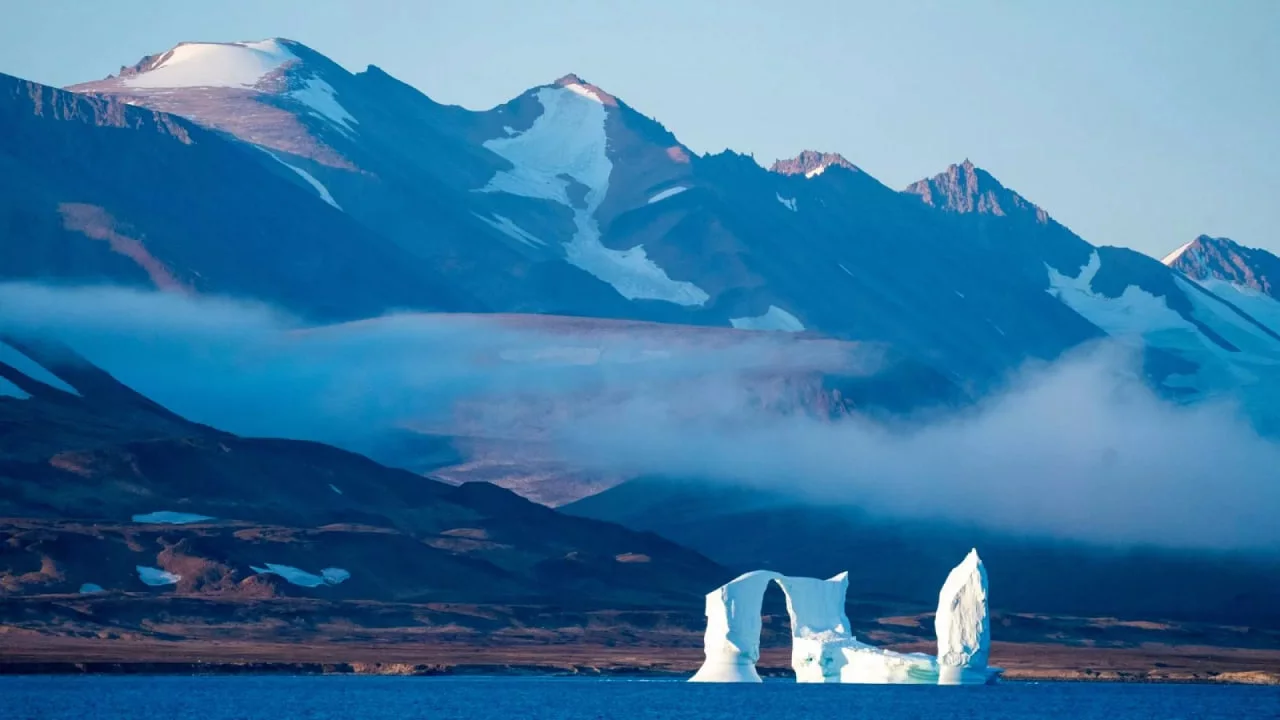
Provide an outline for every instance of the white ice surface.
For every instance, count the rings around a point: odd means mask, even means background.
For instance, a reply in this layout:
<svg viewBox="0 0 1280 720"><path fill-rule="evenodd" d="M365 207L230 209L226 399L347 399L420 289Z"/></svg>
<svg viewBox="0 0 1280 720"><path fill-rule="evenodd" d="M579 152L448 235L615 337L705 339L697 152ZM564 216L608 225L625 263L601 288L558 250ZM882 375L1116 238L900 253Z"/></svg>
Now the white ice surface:
<svg viewBox="0 0 1280 720"><path fill-rule="evenodd" d="M938 664L947 667L986 667L990 644L990 629L988 613L988 582L985 569L975 549L970 552L963 561L950 572L940 592L935 622L935 628L938 644Z"/></svg>
<svg viewBox="0 0 1280 720"><path fill-rule="evenodd" d="M565 89L576 94L589 99L597 103L603 104L602 98L593 90L583 85L576 83L569 83L564 86Z"/></svg>
<svg viewBox="0 0 1280 720"><path fill-rule="evenodd" d="M250 566L253 571L260 574L274 574L281 577L291 584L303 587L312 588L324 585L336 585L350 578L350 572L340 568L324 568L319 575L305 571L295 567L281 564L267 563L264 567Z"/></svg>
<svg viewBox="0 0 1280 720"><path fill-rule="evenodd" d="M1095 293L1090 286L1101 266L1100 255L1096 251L1091 254L1089 261L1076 277L1069 277L1047 265L1050 283L1048 292L1109 334L1116 336L1143 336L1153 332L1190 329L1195 332L1194 327L1167 305L1164 299L1153 295L1136 286L1127 286L1119 298L1111 298Z"/></svg>
<svg viewBox="0 0 1280 720"><path fill-rule="evenodd" d="M1219 297L1236 306L1273 331L1280 333L1280 300L1253 288L1217 279L1210 279L1196 282Z"/></svg>
<svg viewBox="0 0 1280 720"><path fill-rule="evenodd" d="M567 261L606 282L626 298L660 300L688 306L703 306L710 296L691 282L672 280L661 267L648 258L642 245L619 251L603 246L595 213L607 194L612 165L607 155L606 110L596 94L583 86L541 88L536 95L544 110L529 129L519 134L487 140L484 146L513 164L511 169L497 172L482 190L555 201L573 209L575 232L564 248ZM569 178L586 187L584 202L576 207L569 199Z"/></svg>
<svg viewBox="0 0 1280 720"><path fill-rule="evenodd" d="M255 42L235 43L186 43L175 47L159 65L136 76L123 79L123 84L130 87L143 88L230 87L253 87L267 75L297 57L277 41L272 39Z"/></svg>
<svg viewBox="0 0 1280 720"><path fill-rule="evenodd" d="M158 511L145 514L137 514L132 516L132 521L139 523L162 524L186 524L215 519L212 517L198 514L169 511Z"/></svg>
<svg viewBox="0 0 1280 720"><path fill-rule="evenodd" d="M472 213L478 218L501 232L526 245L536 248L546 246L543 241L525 230L505 216L494 213L492 219L476 213Z"/></svg>
<svg viewBox="0 0 1280 720"><path fill-rule="evenodd" d="M4 377L0 377L0 396L12 397L21 400L29 399L31 396L16 385Z"/></svg>
<svg viewBox="0 0 1280 720"><path fill-rule="evenodd" d="M847 572L826 580L814 578L784 576L777 579L785 593L792 632L792 665L798 682L814 683L839 682L843 660L841 650L854 641L845 609L848 580Z"/></svg>
<svg viewBox="0 0 1280 720"><path fill-rule="evenodd" d="M1099 255L1095 252L1077 277L1070 278L1049 267L1050 293L1114 337L1136 339L1192 362L1197 367L1191 374L1172 376L1164 380L1166 386L1189 389L1200 398L1231 394L1252 418L1265 426L1280 422L1275 410L1280 404L1280 342L1216 298L1198 290L1187 280L1177 276L1175 284L1191 303L1191 317L1239 349L1235 351L1223 347L1168 305L1165 300L1134 286L1127 287L1119 298L1109 298L1093 292L1089 284L1100 268Z"/></svg>
<svg viewBox="0 0 1280 720"><path fill-rule="evenodd" d="M686 186L677 186L675 187L666 189L657 193L648 199L647 204L653 204L665 199L672 197L681 193L688 189Z"/></svg>
<svg viewBox="0 0 1280 720"><path fill-rule="evenodd" d="M340 568L326 568L321 570L321 574L327 584L334 585L339 584L350 578L350 574L347 570Z"/></svg>
<svg viewBox="0 0 1280 720"><path fill-rule="evenodd" d="M776 200L794 213L798 211L796 198L785 198L778 193L775 193Z"/></svg>
<svg viewBox="0 0 1280 720"><path fill-rule="evenodd" d="M349 135L354 129L353 125L359 122L338 102L336 90L326 81L318 77L304 79L304 86L300 89L289 92L289 96L301 102L309 108L313 114L328 121L340 130Z"/></svg>
<svg viewBox="0 0 1280 720"><path fill-rule="evenodd" d="M759 645L762 622L761 610L764 593L769 583L782 576L768 571L754 571L740 576L708 594L705 601L705 612L707 623L704 635L705 662L690 681L697 682L762 682L755 666L759 658Z"/></svg>
<svg viewBox="0 0 1280 720"><path fill-rule="evenodd" d="M181 580L181 576L158 568L143 566L138 565L136 569L140 579L145 585L157 587L175 584Z"/></svg>
<svg viewBox="0 0 1280 720"><path fill-rule="evenodd" d="M846 572L827 580L786 576L768 571L748 572L707 594L705 601L706 629L704 636L705 661L691 682L761 682L756 668L762 624L761 609L764 594L769 584L775 582L784 590L792 633L792 664L798 683L985 684L995 681L1001 670L987 667L990 639L987 600L987 576L975 549L950 573L941 591L936 625L940 650L938 658L918 653L903 654L859 642L851 633L845 610L848 577Z"/></svg>
<svg viewBox="0 0 1280 720"><path fill-rule="evenodd" d="M323 201L337 209L342 210L327 188L321 182L308 172L287 162L272 152L263 147L259 146L259 149L266 153L278 162L294 172L312 187Z"/></svg>
<svg viewBox="0 0 1280 720"><path fill-rule="evenodd" d="M10 344L0 341L0 361L10 366L30 378L50 386L56 389L79 396L80 394L75 388Z"/></svg>
<svg viewBox="0 0 1280 720"><path fill-rule="evenodd" d="M1191 241L1184 244L1166 256L1160 261L1167 266L1177 260L1187 249L1195 241Z"/></svg>
<svg viewBox="0 0 1280 720"><path fill-rule="evenodd" d="M748 330L767 331L801 332L805 330L803 324L792 314L774 305L770 305L767 311L761 316L737 318L731 318L730 322L733 328Z"/></svg>

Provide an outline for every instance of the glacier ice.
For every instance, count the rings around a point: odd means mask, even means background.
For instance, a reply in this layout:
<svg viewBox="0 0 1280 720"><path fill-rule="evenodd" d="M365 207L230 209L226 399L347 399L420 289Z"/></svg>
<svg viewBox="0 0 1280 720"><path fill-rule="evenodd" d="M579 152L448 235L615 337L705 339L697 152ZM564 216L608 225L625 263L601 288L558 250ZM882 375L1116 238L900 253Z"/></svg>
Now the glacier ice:
<svg viewBox="0 0 1280 720"><path fill-rule="evenodd" d="M990 641L987 573L975 549L950 572L940 592L935 624L938 641L937 657L916 653L897 653L856 640L844 610L848 581L847 572L828 579L788 576L768 571L752 571L707 594L705 608L707 624L704 640L705 661L691 682L761 682L756 668L762 624L761 607L769 582L777 583L784 592L792 630L792 665L798 683L938 684L943 685L989 684L997 678L1001 670L987 666Z"/></svg>
<svg viewBox="0 0 1280 720"><path fill-rule="evenodd" d="M564 87L546 87L537 91L536 96L544 111L526 131L486 141L483 146L510 162L513 168L497 172L481 190L554 201L571 209L576 232L564 246L565 260L608 284L626 299L659 300L692 307L703 306L711 297L692 282L674 280L648 256L642 244L622 251L603 246L596 212L607 196L613 164L608 155L609 140L605 128L607 112L597 93L583 86L574 84ZM569 197L570 181L586 186L583 202L575 204Z"/></svg>

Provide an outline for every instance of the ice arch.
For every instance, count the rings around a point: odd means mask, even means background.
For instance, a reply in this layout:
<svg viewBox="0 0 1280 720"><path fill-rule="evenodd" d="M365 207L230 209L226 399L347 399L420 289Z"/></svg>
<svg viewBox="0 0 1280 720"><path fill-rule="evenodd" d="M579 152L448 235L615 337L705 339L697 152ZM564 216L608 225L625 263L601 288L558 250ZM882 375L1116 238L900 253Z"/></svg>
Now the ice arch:
<svg viewBox="0 0 1280 720"><path fill-rule="evenodd" d="M768 571L754 571L742 575L708 594L706 598L707 625L704 637L706 660L692 680L699 682L761 682L756 667L759 657L759 645L762 628L762 605L765 592L770 582L777 583L784 593L793 636L793 667L801 655L811 656L823 638L851 638L848 619L844 611L848 580L847 572L826 580L802 577L791 577ZM816 655L813 660L821 664Z"/></svg>
<svg viewBox="0 0 1280 720"><path fill-rule="evenodd" d="M983 684L993 682L1001 671L987 666L990 638L987 598L987 574L975 549L948 576L940 593L935 625L939 652L935 658L921 653L897 653L858 641L850 632L850 624L844 610L848 581L847 572L826 580L787 576L768 571L755 571L744 574L706 595L707 626L704 638L705 660L692 682L761 682L757 670L763 597L770 581L778 584L784 592L792 630L792 665L799 683L874 683Z"/></svg>

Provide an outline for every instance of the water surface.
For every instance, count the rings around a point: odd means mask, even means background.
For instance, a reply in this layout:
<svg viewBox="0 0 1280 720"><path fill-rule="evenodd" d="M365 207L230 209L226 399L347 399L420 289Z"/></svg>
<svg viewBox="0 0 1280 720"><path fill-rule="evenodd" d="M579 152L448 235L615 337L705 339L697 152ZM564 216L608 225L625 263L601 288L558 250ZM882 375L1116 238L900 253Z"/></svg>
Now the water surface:
<svg viewBox="0 0 1280 720"><path fill-rule="evenodd" d="M696 685L673 680L559 678L248 677L43 676L39 677L0 677L0 718L19 720L101 719L106 720L238 720L262 718L273 720L517 720L596 720L604 718L682 719L772 718L910 720L1069 718L1073 720L1266 720L1280 717L1280 688L1206 685L1141 685L1090 683L1007 683L993 687L798 685L789 681L773 681L758 685Z"/></svg>

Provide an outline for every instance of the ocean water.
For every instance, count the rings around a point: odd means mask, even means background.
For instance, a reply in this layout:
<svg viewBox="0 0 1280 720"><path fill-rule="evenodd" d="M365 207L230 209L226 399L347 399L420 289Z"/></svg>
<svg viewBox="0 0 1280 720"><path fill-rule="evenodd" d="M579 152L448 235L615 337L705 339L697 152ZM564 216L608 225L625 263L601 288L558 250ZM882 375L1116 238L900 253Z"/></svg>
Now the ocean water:
<svg viewBox="0 0 1280 720"><path fill-rule="evenodd" d="M1072 720L1267 720L1280 718L1280 687L1058 683L1007 683L992 687L803 685L777 680L759 685L696 685L673 680L542 678L235 677L39 676L35 677L0 677L0 718L7 720L243 720L260 718L274 720L597 720L609 718L680 719L804 718L808 719L909 720L1068 718Z"/></svg>

